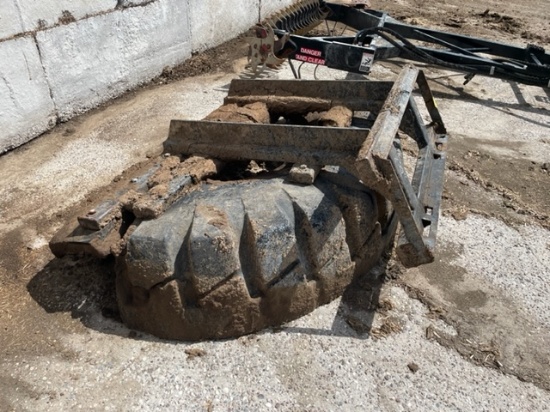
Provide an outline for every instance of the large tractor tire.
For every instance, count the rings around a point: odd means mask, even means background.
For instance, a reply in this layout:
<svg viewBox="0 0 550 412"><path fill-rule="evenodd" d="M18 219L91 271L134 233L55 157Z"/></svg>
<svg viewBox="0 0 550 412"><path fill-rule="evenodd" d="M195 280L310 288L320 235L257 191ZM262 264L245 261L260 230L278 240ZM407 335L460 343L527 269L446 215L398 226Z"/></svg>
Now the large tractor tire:
<svg viewBox="0 0 550 412"><path fill-rule="evenodd" d="M129 327L150 333L162 338L191 341L235 337L293 320L338 297L356 274L370 270L385 251L395 229L385 218L386 211L381 211L374 195L348 175L323 171L312 186L301 186L288 183L281 177L203 184L201 188L182 198L157 219L142 222L128 238L127 251L117 262L117 297L122 318Z"/></svg>

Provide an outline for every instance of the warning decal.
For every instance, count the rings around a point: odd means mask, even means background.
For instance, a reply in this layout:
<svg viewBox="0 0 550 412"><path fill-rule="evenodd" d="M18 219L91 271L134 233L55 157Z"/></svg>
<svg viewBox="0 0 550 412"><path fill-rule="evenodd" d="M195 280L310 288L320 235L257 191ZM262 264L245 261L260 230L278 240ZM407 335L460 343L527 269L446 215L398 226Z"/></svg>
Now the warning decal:
<svg viewBox="0 0 550 412"><path fill-rule="evenodd" d="M370 53L364 52L362 57L361 62L359 69L359 71L364 72L369 72L373 62L374 58L374 53Z"/></svg>
<svg viewBox="0 0 550 412"><path fill-rule="evenodd" d="M299 61L315 64L321 65L325 65L325 59L324 59L317 57L309 56L307 55L295 54L295 59Z"/></svg>

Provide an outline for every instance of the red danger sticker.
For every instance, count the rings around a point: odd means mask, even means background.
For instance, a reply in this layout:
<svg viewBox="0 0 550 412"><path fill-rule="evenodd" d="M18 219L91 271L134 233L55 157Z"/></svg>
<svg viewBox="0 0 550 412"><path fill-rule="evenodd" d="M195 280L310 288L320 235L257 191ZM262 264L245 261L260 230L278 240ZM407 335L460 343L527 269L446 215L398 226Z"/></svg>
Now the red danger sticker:
<svg viewBox="0 0 550 412"><path fill-rule="evenodd" d="M296 53L295 58L296 60L309 63L320 65L325 65L325 59L324 59L317 57L305 55L297 54Z"/></svg>
<svg viewBox="0 0 550 412"><path fill-rule="evenodd" d="M318 57L321 57L322 53L321 51L307 48L301 47L299 52L307 55Z"/></svg>

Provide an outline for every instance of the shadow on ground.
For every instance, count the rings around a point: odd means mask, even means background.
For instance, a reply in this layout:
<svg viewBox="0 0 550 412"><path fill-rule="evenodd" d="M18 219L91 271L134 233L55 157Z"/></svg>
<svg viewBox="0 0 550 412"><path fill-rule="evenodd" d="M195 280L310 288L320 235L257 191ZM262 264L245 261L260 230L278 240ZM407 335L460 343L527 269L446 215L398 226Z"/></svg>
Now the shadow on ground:
<svg viewBox="0 0 550 412"><path fill-rule="evenodd" d="M515 81L499 80L509 85L509 98L512 94L517 101L511 102L505 100L502 96L498 97L493 94L488 98L481 90L491 87L489 81L498 81L489 77L479 76L483 85L470 84L462 85L465 74L448 72L444 73L439 72L433 73L433 68L428 65L416 62L416 66L426 71L432 93L436 99L458 100L481 105L502 113L508 116L512 116L522 121L546 128L550 128L550 121L538 121L532 118L532 115L543 116L550 118L550 90L541 87L530 86L527 94ZM396 60L379 63L393 72L396 76L408 62ZM349 77L348 80L355 80L360 79L355 77ZM483 79L487 80L486 84Z"/></svg>
<svg viewBox="0 0 550 412"><path fill-rule="evenodd" d="M115 282L114 259L108 259L102 260L91 257L67 256L63 258L54 258L39 272L31 279L27 286L28 291L34 300L48 313L69 312L73 318L78 319L86 326L101 332L112 333L102 322L98 322L98 315L105 320L112 320L121 324L121 320L118 311L115 292Z"/></svg>
<svg viewBox="0 0 550 412"><path fill-rule="evenodd" d="M157 340L148 334L133 331L124 325L120 317L116 300L114 259L102 260L90 257L67 256L63 258L56 258L51 261L28 282L27 289L33 299L48 313L69 312L73 318L81 321L83 325L98 332L145 340ZM369 273L358 277L345 290L330 328L325 329L282 326L267 330L268 333L282 331L293 333L346 337L365 339L370 337L375 314L379 306L380 291L386 277L386 264L382 264Z"/></svg>
<svg viewBox="0 0 550 412"><path fill-rule="evenodd" d="M375 314L380 310L384 310L383 304L380 300L381 290L388 276L387 272L389 267L388 263L385 262L380 264L368 273L357 276L354 280L344 291L337 311L330 329L298 327L294 326L285 326L282 328L285 332L292 333L298 333L323 336L350 337L361 339L368 339L373 333L378 334L380 330L373 330L373 326Z"/></svg>

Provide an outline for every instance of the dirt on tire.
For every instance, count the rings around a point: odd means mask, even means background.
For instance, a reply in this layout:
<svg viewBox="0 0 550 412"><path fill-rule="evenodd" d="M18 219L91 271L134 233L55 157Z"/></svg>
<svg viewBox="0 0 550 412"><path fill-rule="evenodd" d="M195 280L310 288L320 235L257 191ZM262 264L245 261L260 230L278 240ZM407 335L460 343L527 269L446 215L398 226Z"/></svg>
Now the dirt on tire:
<svg viewBox="0 0 550 412"><path fill-rule="evenodd" d="M281 177L208 184L181 200L156 220L143 223L129 236L126 255L120 257L117 264L117 297L122 318L128 326L168 339L189 340L217 339L239 336L295 319L338 297L356 274L368 272L381 257L396 227L381 228L375 196L348 175L323 171L314 185L302 186L288 183Z"/></svg>

